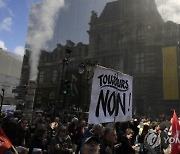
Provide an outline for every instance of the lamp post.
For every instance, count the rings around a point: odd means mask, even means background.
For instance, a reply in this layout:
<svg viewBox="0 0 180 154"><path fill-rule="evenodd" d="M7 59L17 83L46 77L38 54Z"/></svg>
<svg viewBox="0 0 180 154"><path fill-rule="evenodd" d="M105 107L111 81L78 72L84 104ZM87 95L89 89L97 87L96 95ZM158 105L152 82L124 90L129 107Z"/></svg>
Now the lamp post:
<svg viewBox="0 0 180 154"><path fill-rule="evenodd" d="M68 94L64 91L63 87L64 89L64 84L68 83L67 82L67 76L68 78L67 74L68 75L67 73L69 60L70 54L72 51L73 50L69 50L71 49L67 47L66 49L65 47L65 57L62 61L62 67L61 74L60 85L59 89L58 104L58 108L57 108L59 111L60 107L60 102L62 94L63 94L63 98L62 107L63 109L65 104L66 98L66 96L64 95Z"/></svg>
<svg viewBox="0 0 180 154"><path fill-rule="evenodd" d="M87 110L87 106L89 99L88 100L89 96L89 80L91 80L93 78L94 70L93 70L95 65L97 65L97 62L92 63L89 59L86 63L81 63L79 66L79 74L81 75L81 79L83 78L86 82L86 87L85 96L85 100L84 109ZM79 109L81 103L79 101L78 107ZM82 91L80 89L80 95Z"/></svg>
<svg viewBox="0 0 180 154"><path fill-rule="evenodd" d="M5 88L4 90L2 87L1 91L2 89L2 95L0 94L1 99L0 112L1 114L2 108L4 97Z"/></svg>

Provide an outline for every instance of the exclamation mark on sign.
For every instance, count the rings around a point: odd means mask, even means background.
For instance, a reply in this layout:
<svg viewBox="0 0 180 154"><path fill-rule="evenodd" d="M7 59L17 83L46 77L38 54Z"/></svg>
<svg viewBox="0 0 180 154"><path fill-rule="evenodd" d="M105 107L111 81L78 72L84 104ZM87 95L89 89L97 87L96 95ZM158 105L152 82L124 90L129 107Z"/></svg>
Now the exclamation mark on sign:
<svg viewBox="0 0 180 154"><path fill-rule="evenodd" d="M131 92L129 95L129 104L128 111L130 111L131 99Z"/></svg>

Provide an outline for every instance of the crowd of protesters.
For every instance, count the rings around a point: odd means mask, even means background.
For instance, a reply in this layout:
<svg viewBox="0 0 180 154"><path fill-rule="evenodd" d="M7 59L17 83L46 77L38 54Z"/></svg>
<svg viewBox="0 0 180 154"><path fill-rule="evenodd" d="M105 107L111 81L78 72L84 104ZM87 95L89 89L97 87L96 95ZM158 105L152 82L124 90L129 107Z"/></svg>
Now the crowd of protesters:
<svg viewBox="0 0 180 154"><path fill-rule="evenodd" d="M171 153L170 151L171 147L168 139L171 135L171 128L170 119L164 120L152 120L144 118L134 119L128 122L119 122L113 123L97 124L91 125L87 124L87 119L82 116L82 114L72 116L69 119L68 116L51 118L47 116L45 116L41 113L37 113L30 122L26 116L18 117L13 116L1 117L1 127L7 136L18 152L20 154L78 154L136 154L134 153L143 154L166 154ZM5 154L9 154L14 153L12 147L5 152Z"/></svg>

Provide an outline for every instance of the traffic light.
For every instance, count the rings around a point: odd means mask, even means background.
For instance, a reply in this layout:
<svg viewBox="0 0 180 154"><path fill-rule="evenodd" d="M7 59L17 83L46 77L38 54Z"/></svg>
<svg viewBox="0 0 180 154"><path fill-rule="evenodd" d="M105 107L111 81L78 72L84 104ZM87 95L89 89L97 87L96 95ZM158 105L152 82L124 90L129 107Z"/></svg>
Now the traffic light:
<svg viewBox="0 0 180 154"><path fill-rule="evenodd" d="M72 83L68 80L65 80L64 82L62 91L63 95L69 94L68 93L71 86L70 84Z"/></svg>

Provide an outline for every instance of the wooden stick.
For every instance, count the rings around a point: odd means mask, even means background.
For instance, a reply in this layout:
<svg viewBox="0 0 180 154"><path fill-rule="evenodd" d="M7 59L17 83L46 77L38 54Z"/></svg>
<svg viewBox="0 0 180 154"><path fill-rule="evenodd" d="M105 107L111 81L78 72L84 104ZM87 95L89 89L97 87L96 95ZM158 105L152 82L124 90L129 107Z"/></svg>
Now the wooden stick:
<svg viewBox="0 0 180 154"><path fill-rule="evenodd" d="M12 144L12 149L14 150L15 154L19 154L18 153L14 146Z"/></svg>

